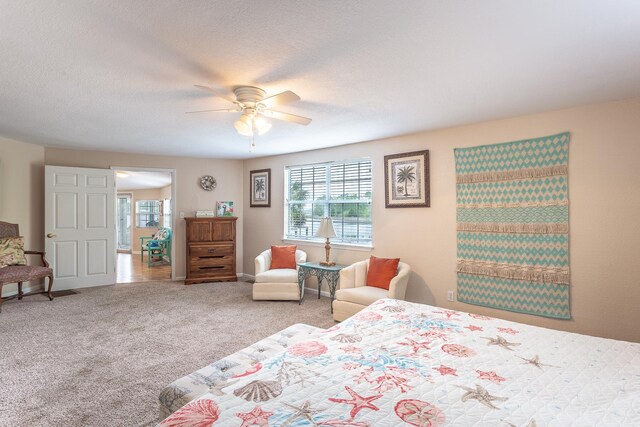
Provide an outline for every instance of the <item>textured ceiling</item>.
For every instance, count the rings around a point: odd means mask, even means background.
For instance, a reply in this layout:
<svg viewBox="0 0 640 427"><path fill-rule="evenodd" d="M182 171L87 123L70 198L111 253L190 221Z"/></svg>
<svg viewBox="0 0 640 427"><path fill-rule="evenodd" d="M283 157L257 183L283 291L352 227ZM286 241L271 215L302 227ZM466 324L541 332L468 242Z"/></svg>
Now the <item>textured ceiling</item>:
<svg viewBox="0 0 640 427"><path fill-rule="evenodd" d="M585 104L640 96L640 1L565 0L529 1L402 1L372 0L316 1L108 0L98 1L0 0L0 135L47 146L209 157L244 158L306 150ZM198 83L230 91L236 85L257 85L271 94L292 89L303 101L279 108L283 111L314 118L308 127L272 120L273 130L257 139L258 150L248 153L249 141L233 129L236 114L183 114L192 110L229 107L227 102L192 87Z"/></svg>

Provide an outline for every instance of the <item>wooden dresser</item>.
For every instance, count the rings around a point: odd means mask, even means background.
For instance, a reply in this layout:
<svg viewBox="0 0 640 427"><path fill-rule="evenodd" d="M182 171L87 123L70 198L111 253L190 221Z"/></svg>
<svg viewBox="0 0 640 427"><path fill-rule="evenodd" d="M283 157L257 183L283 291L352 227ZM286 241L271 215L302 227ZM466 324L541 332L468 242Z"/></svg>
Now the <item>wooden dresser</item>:
<svg viewBox="0 0 640 427"><path fill-rule="evenodd" d="M236 225L237 217L200 218L190 217L185 219L186 223L187 266L186 285L198 283L217 281L236 281Z"/></svg>

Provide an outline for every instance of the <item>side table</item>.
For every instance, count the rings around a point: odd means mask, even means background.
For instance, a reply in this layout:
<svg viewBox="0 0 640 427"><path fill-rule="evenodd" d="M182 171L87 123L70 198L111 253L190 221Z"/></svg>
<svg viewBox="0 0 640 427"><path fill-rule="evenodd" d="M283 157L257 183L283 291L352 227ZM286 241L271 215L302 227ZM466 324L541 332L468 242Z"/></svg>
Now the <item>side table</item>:
<svg viewBox="0 0 640 427"><path fill-rule="evenodd" d="M330 291L331 303L331 313L333 313L332 303L335 297L336 290L339 280L340 274L340 270L346 267L345 265L339 265L325 266L315 262L308 262L299 264L298 275L298 282L300 294L300 305L304 296L304 280L312 276L316 276L318 281L318 298L320 298L320 293L322 280L326 279Z"/></svg>

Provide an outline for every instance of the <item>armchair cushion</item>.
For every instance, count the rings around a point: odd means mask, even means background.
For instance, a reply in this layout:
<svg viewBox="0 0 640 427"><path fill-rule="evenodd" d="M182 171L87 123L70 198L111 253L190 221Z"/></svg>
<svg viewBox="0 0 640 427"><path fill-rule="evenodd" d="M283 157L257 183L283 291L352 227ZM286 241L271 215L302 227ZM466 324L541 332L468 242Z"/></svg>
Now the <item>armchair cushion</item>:
<svg viewBox="0 0 640 427"><path fill-rule="evenodd" d="M337 300L368 306L379 299L388 297L388 292L385 290L380 288L368 286L342 289L337 290L335 296Z"/></svg>
<svg viewBox="0 0 640 427"><path fill-rule="evenodd" d="M296 245L290 245L286 246L271 246L271 264L270 269L296 269Z"/></svg>
<svg viewBox="0 0 640 427"><path fill-rule="evenodd" d="M51 268L40 266L13 265L0 269L0 285L9 283L24 282L40 279L51 275L53 270Z"/></svg>
<svg viewBox="0 0 640 427"><path fill-rule="evenodd" d="M371 287L381 288L388 291L391 280L396 276L400 259L398 258L389 259L383 258L378 258L371 255L369 263L366 284Z"/></svg>
<svg viewBox="0 0 640 427"><path fill-rule="evenodd" d="M273 269L257 274L255 277L255 283L298 283L297 269Z"/></svg>
<svg viewBox="0 0 640 427"><path fill-rule="evenodd" d="M26 265L26 258L24 252L24 239L21 235L20 237L10 237L0 238L0 268L16 265Z"/></svg>

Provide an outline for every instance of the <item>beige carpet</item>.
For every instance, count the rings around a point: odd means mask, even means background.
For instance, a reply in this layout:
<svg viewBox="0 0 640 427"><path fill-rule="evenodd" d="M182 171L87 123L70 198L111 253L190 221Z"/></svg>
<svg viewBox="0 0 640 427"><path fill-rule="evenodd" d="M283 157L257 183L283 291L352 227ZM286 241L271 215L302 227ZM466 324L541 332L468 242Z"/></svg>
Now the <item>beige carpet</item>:
<svg viewBox="0 0 640 427"><path fill-rule="evenodd" d="M142 284L127 284L79 290L78 294L56 298L51 303L42 295L4 302L0 316L0 426L140 426L155 425L157 418L157 398L163 386L212 362L295 323L304 323L325 328L334 324L330 314L330 304L327 298L318 299L312 292L308 292L301 307L295 302L251 301L251 284L242 282L207 284L187 286L170 282L155 282Z"/></svg>

